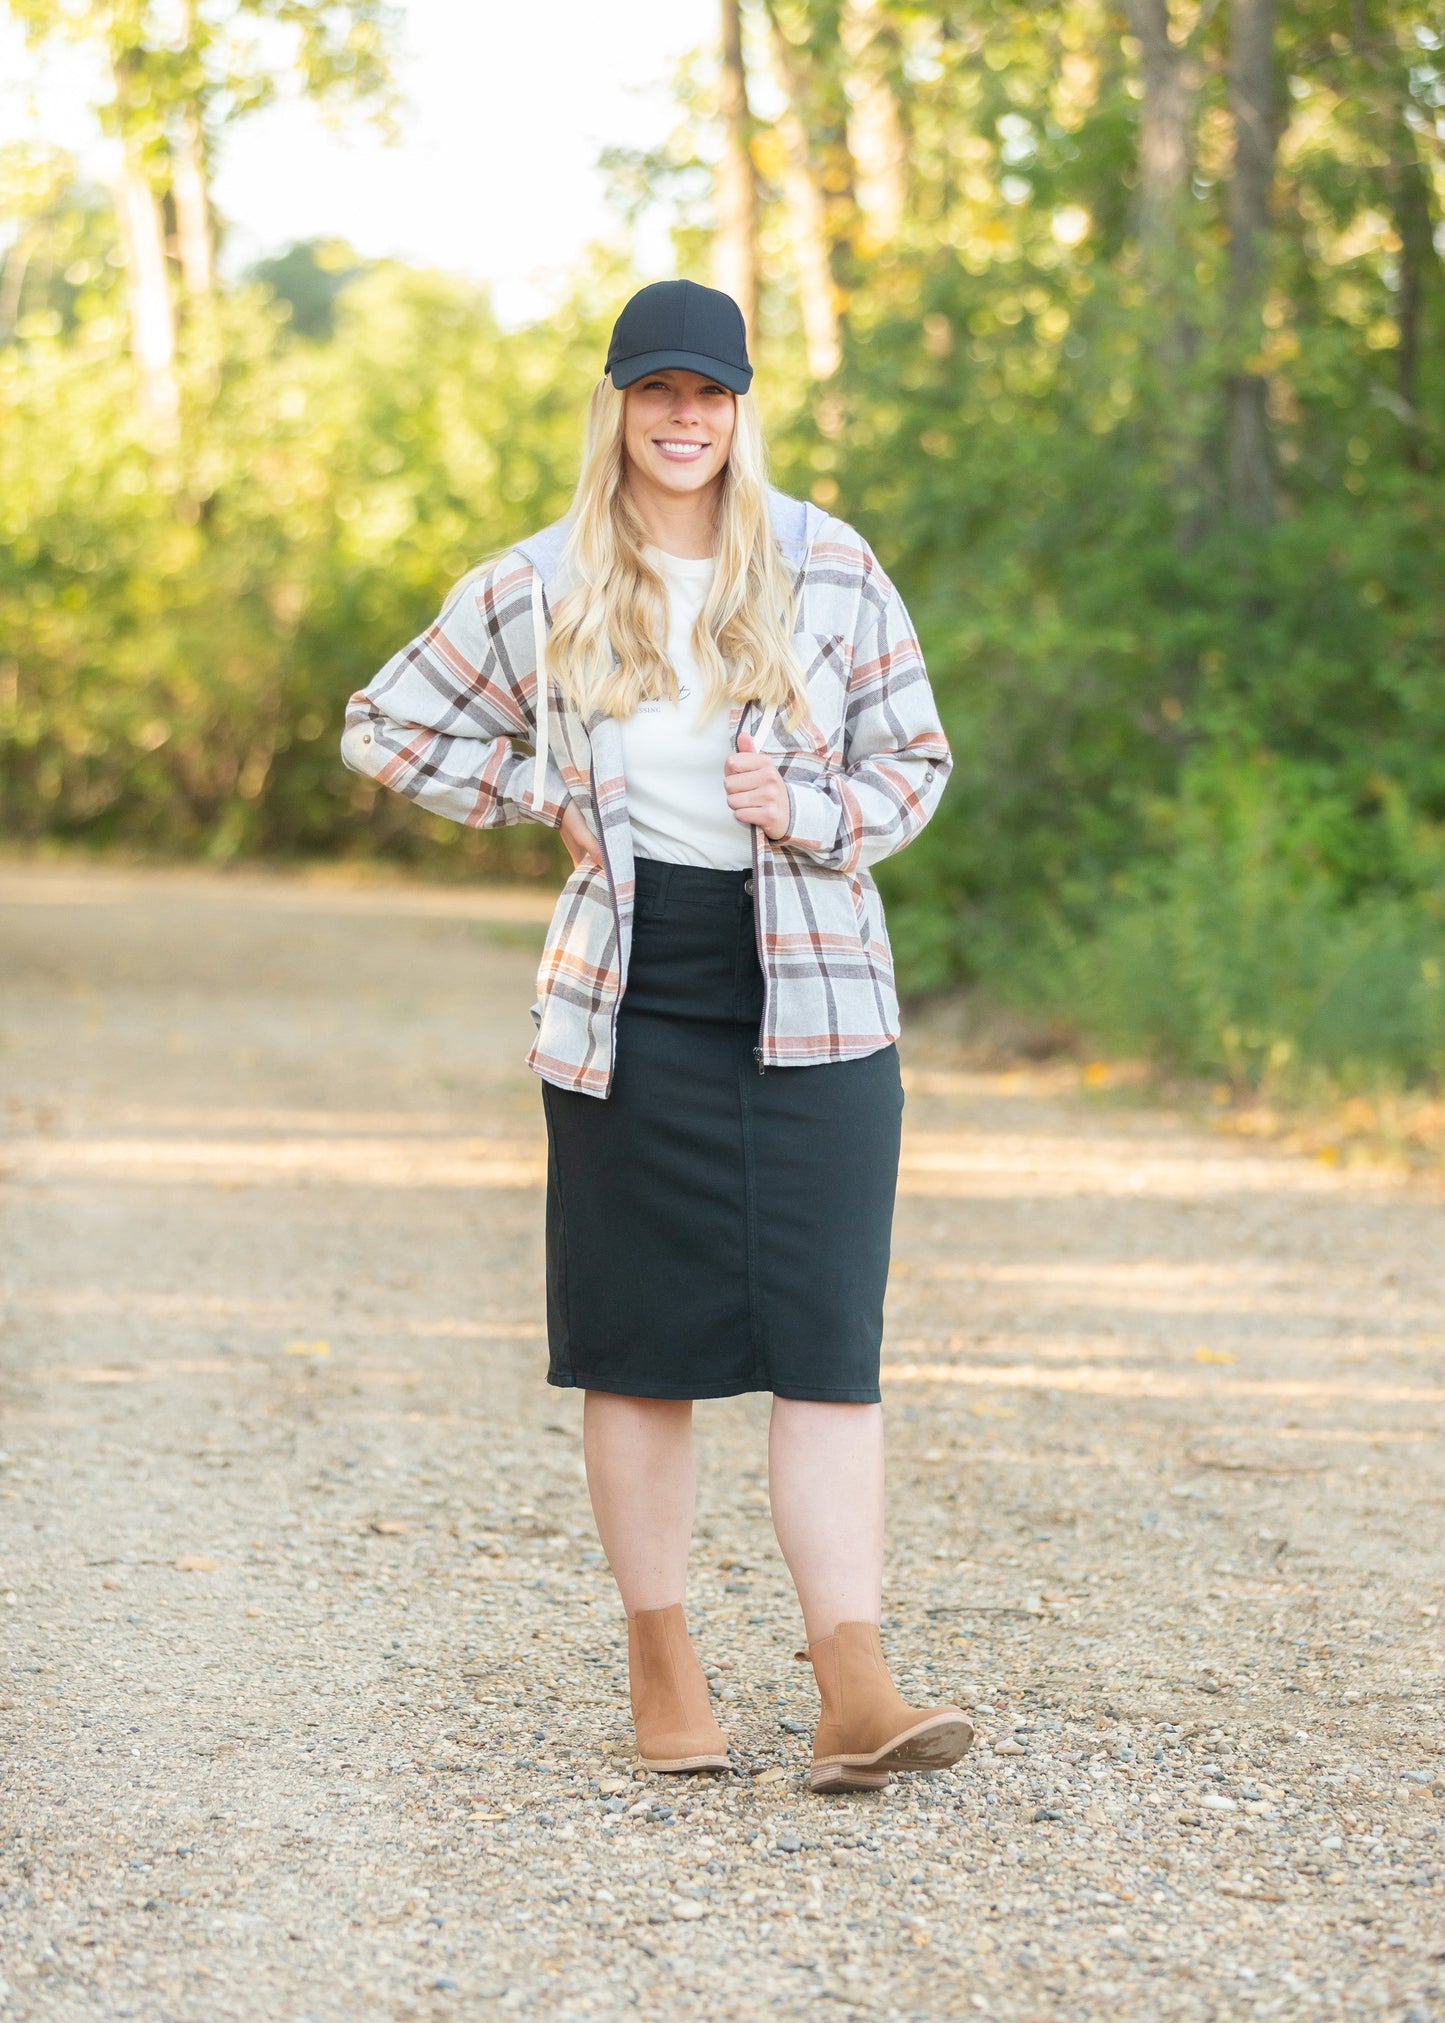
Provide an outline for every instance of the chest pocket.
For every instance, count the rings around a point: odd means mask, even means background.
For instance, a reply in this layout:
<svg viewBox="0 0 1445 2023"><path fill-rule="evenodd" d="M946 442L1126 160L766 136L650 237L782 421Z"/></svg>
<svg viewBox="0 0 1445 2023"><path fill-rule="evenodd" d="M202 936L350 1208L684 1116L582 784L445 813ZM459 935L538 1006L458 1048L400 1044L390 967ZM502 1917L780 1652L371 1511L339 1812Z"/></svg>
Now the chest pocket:
<svg viewBox="0 0 1445 2023"><path fill-rule="evenodd" d="M845 688L853 657L852 642L845 635L830 631L801 630L793 635L793 643L810 688L820 676L828 674Z"/></svg>
<svg viewBox="0 0 1445 2023"><path fill-rule="evenodd" d="M822 765L843 763L847 691L852 662L852 643L843 635L832 632L801 630L793 634L792 644L805 678L810 718L795 729L779 727L773 739L773 750L779 758L796 754L813 759Z"/></svg>

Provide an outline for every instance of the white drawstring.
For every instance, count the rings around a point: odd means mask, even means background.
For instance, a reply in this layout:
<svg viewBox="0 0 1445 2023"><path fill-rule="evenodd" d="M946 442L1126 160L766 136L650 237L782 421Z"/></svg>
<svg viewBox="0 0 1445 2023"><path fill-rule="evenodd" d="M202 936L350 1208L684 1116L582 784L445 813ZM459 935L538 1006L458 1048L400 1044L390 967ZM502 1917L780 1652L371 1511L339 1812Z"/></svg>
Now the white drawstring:
<svg viewBox="0 0 1445 2023"><path fill-rule="evenodd" d="M548 677L546 662L546 627L541 574L534 568L532 587L532 609L536 666L536 679L534 763L531 797L534 809L540 812L545 802L545 779L548 755L549 719Z"/></svg>

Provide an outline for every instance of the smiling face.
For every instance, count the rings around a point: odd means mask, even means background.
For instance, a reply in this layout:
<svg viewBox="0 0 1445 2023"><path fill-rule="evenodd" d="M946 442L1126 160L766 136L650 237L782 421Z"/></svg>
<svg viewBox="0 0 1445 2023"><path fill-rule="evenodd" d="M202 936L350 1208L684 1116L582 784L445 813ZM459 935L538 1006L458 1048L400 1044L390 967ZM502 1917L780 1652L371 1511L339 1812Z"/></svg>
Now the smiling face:
<svg viewBox="0 0 1445 2023"><path fill-rule="evenodd" d="M700 494L721 477L731 448L736 412L734 395L719 383L687 369L670 368L649 374L625 389L624 442L630 479L635 488L651 489L677 502Z"/></svg>

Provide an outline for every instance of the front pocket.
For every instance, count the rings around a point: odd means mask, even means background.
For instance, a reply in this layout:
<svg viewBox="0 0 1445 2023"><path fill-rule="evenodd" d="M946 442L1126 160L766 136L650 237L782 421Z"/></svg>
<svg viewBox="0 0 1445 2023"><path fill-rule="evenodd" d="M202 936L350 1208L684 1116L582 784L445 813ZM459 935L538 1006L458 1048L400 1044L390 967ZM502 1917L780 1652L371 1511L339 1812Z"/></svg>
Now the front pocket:
<svg viewBox="0 0 1445 2023"><path fill-rule="evenodd" d="M882 897L871 875L864 873L854 879L862 903L863 917L860 938L871 963L882 979L891 986L894 979L894 967Z"/></svg>
<svg viewBox="0 0 1445 2023"><path fill-rule="evenodd" d="M808 874L802 902L809 917L808 936L817 953L826 961L830 956L856 964L860 951L866 951L868 937L865 925L860 921L852 877L842 872L819 869Z"/></svg>

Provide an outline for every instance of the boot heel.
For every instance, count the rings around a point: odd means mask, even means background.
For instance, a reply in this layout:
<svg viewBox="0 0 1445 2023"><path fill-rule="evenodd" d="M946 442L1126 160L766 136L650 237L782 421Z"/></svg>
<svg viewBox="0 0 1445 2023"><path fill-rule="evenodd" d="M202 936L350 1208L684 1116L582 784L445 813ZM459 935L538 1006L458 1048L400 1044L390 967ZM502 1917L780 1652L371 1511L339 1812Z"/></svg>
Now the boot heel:
<svg viewBox="0 0 1445 2023"><path fill-rule="evenodd" d="M891 1778L889 1771L871 1771L838 1764L815 1764L810 1771L810 1788L815 1793L843 1792L857 1790L879 1790L889 1785Z"/></svg>

